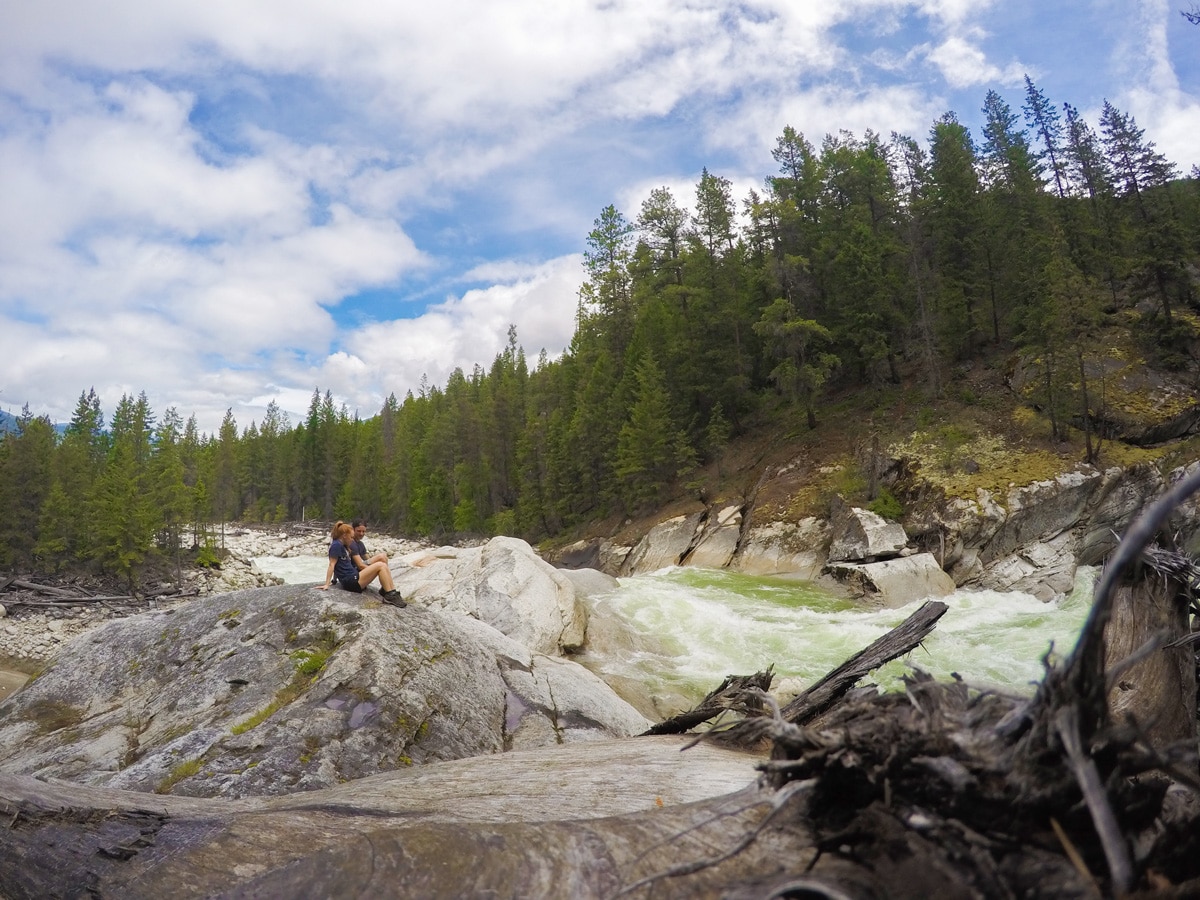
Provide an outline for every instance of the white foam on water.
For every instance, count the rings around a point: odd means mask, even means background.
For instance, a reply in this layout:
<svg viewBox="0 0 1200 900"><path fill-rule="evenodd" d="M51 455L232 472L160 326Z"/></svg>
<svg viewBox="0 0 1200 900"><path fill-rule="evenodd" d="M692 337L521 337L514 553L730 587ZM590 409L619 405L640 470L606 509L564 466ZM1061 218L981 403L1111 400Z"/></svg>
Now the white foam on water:
<svg viewBox="0 0 1200 900"><path fill-rule="evenodd" d="M311 583L320 584L324 577L328 563L328 559L314 555L289 557L267 556L253 557L251 560L261 572L279 577L286 583L293 584Z"/></svg>
<svg viewBox="0 0 1200 900"><path fill-rule="evenodd" d="M728 674L749 674L774 665L777 676L796 679L803 685L812 683L903 621L925 601L918 601L900 609L868 610L829 595L813 584L756 578L718 571L671 569L621 580L620 589L595 601L592 616L616 616L637 636L632 650L623 654L587 654L586 663L602 675L639 680L651 691L673 692L699 700ZM1088 611L1095 570L1081 570L1072 595L1048 604L1021 592L958 591L943 599L949 608L920 648L878 670L870 680L886 688L897 688L912 665L943 679L956 673L973 685L1029 695L1043 671L1042 658L1053 644L1064 655L1073 645Z"/></svg>
<svg viewBox="0 0 1200 900"><path fill-rule="evenodd" d="M676 568L621 579L617 590L588 601L593 627L601 620L621 636L587 652L579 659L603 677L635 680L652 693L674 694L698 701L730 674L747 675L773 665L777 675L807 686L898 625L921 605L921 600L899 609L872 610L832 595L812 583L746 576L721 570ZM920 648L876 671L869 680L888 689L899 688L902 676L916 666L943 680L956 673L970 684L1028 695L1043 673L1042 659L1052 646L1063 656L1073 647L1089 607L1096 569L1080 568L1072 594L1049 604L1022 592L958 591L942 599L949 608ZM315 555L294 557L255 557L255 565L289 583L320 583L328 561Z"/></svg>

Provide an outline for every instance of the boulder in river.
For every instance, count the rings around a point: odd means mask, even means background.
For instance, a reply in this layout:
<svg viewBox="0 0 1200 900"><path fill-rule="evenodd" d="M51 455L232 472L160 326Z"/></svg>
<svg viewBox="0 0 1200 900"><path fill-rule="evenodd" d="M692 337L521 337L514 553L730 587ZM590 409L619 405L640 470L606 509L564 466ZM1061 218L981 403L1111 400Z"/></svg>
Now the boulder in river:
<svg viewBox="0 0 1200 900"><path fill-rule="evenodd" d="M832 563L827 566L827 572L850 589L853 594L891 608L897 608L919 599L944 597L955 589L954 581L939 567L933 554L921 553L910 556L869 563Z"/></svg>
<svg viewBox="0 0 1200 900"><path fill-rule="evenodd" d="M556 655L581 647L586 638L586 609L578 599L572 580L539 557L525 541L508 537L495 537L481 547L464 548L446 547L415 552L392 566L398 588L405 598L420 606L468 615L487 623L535 652Z"/></svg>

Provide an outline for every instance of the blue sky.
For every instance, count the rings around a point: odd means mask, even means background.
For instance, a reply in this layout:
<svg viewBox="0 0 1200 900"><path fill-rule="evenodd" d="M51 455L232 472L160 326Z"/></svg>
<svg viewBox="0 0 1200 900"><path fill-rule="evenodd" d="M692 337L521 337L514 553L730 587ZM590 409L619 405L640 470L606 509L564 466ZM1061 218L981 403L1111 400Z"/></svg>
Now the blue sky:
<svg viewBox="0 0 1200 900"><path fill-rule="evenodd" d="M0 6L0 409L69 417L80 392L94 386L109 414L123 392L145 391L156 412L172 406L213 432L229 407L243 429L274 399L297 423L317 386L369 417L389 394L444 382L454 367L489 366L513 324L532 364L542 349L556 356L570 341L586 236L601 208L612 202L632 220L651 189L665 185L687 207L702 167L731 180L739 200L775 169L769 152L786 124L818 143L831 130L903 132L924 140L935 117L950 109L977 132L985 91L995 89L1019 112L1027 72L1054 103L1071 102L1094 124L1105 98L1129 114L1184 172L1200 160L1200 29L1183 20L1180 3L1128 0L1086 2L955 0L534 0L417 2L282 0L8 0Z"/></svg>

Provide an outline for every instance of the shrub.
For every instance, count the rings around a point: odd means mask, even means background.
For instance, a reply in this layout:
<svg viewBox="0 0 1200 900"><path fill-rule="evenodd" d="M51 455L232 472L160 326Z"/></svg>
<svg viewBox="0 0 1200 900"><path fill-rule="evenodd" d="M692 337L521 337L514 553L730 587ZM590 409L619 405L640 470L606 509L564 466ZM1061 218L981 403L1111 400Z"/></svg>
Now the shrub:
<svg viewBox="0 0 1200 900"><path fill-rule="evenodd" d="M901 519L904 512L902 504L888 488L882 486L877 497L868 506L869 510L886 519L895 521Z"/></svg>

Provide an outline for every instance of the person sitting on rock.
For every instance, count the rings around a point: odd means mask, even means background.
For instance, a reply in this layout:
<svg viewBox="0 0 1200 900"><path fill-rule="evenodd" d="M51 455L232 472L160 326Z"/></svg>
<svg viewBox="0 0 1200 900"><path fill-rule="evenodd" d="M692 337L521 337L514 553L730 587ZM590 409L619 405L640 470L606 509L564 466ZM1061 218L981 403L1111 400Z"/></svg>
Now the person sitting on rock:
<svg viewBox="0 0 1200 900"><path fill-rule="evenodd" d="M383 551L378 551L369 557L363 541L367 528L364 519L355 519L352 523L354 534L354 541L351 547L352 557L358 557L353 560L357 568L362 569L373 563L380 562L386 566L390 563L387 554Z"/></svg>
<svg viewBox="0 0 1200 900"><path fill-rule="evenodd" d="M391 573L386 563L374 562L357 570L353 558L354 528L344 521L338 521L333 528L331 534L332 539L328 552L329 561L324 583L317 587L323 591L335 583L347 590L360 593L377 578L380 582L382 599L387 603L402 608L407 605L396 588Z"/></svg>

